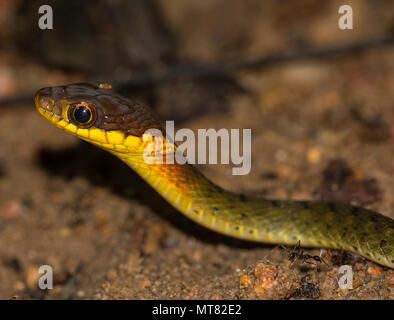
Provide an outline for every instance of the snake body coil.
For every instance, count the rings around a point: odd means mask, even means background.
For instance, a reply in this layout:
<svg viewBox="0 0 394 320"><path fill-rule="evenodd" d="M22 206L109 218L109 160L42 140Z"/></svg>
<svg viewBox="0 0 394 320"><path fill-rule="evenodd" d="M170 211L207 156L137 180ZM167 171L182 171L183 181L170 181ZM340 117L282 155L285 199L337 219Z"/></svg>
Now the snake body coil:
<svg viewBox="0 0 394 320"><path fill-rule="evenodd" d="M300 201L281 201L247 197L226 191L212 183L193 167L187 164L147 164L143 158L143 153L149 142L142 138L147 129L158 129L164 133L164 129L149 110L117 94L110 90L87 84L73 84L66 86L40 89L35 96L35 103L38 110L45 118L63 130L110 152L129 165L173 206L192 220L210 229L237 238L263 243L296 245L299 240L302 246L342 249L353 252L382 265L394 268L393 242L394 238L394 220L369 210L344 204Z"/></svg>

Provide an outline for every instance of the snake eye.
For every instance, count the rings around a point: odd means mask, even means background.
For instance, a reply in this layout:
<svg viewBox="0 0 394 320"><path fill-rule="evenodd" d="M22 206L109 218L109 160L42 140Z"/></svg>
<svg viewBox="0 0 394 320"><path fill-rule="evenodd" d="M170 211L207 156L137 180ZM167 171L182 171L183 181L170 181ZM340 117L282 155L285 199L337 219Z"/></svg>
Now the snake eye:
<svg viewBox="0 0 394 320"><path fill-rule="evenodd" d="M96 114L95 109L91 104L85 103L79 103L71 106L69 113L69 119L77 125L84 128L88 127L92 125L96 119Z"/></svg>
<svg viewBox="0 0 394 320"><path fill-rule="evenodd" d="M74 119L80 123L86 123L90 120L91 116L91 112L89 108L85 106L79 106L81 107L77 107L74 111Z"/></svg>

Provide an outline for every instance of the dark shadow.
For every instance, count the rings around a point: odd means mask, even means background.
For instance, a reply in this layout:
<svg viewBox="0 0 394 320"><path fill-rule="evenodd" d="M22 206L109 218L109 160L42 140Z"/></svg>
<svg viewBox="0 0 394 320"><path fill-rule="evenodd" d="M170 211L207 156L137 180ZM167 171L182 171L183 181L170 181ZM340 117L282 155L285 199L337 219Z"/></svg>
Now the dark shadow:
<svg viewBox="0 0 394 320"><path fill-rule="evenodd" d="M0 177L1 179L4 175L5 176L6 173L5 164L1 159L0 161Z"/></svg>
<svg viewBox="0 0 394 320"><path fill-rule="evenodd" d="M116 194L128 199L135 199L147 206L158 215L187 235L191 235L207 243L214 244L224 243L231 247L247 249L262 248L263 244L240 240L219 234L197 224L187 218L170 205L164 199L130 168L114 156L87 143L82 141L76 146L58 150L43 148L38 152L38 164L47 171L49 175L61 176L68 179L78 176L86 178L90 183L107 188Z"/></svg>

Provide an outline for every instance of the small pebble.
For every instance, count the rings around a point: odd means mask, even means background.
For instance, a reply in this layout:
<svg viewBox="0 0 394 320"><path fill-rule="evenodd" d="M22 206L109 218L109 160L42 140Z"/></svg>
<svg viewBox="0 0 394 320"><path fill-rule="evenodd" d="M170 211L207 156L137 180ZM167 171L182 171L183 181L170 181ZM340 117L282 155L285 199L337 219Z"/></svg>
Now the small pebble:
<svg viewBox="0 0 394 320"><path fill-rule="evenodd" d="M367 272L367 274L371 275L376 276L380 275L382 272L382 268L378 267L379 266L374 267L370 266L372 267L368 267Z"/></svg>
<svg viewBox="0 0 394 320"><path fill-rule="evenodd" d="M312 164L316 164L316 163L320 162L322 156L322 152L321 152L320 148L316 147L311 147L307 152L307 156L308 162Z"/></svg>

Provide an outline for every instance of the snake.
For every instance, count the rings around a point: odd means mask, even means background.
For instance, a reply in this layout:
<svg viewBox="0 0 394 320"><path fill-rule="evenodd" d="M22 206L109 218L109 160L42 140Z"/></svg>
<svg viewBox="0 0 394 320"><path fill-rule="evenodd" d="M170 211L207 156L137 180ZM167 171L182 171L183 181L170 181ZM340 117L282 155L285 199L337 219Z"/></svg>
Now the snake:
<svg viewBox="0 0 394 320"><path fill-rule="evenodd" d="M151 151L154 144L162 146L161 155L165 157L177 150L177 145L170 139L165 136L165 128L152 110L133 101L119 94L108 85L98 85L86 83L76 83L62 86L45 87L37 91L34 97L35 106L42 116L62 130L111 153L127 164L168 202L181 213L195 222L207 228L224 235L244 240L274 245L295 245L299 243L304 247L336 249L352 252L385 267L394 268L393 239L394 241L394 220L382 214L357 206L341 203L316 201L280 200L252 197L228 191L210 181L193 165L188 163L147 161L150 155L153 160L157 155ZM163 136L148 134L152 129L161 132Z"/></svg>

